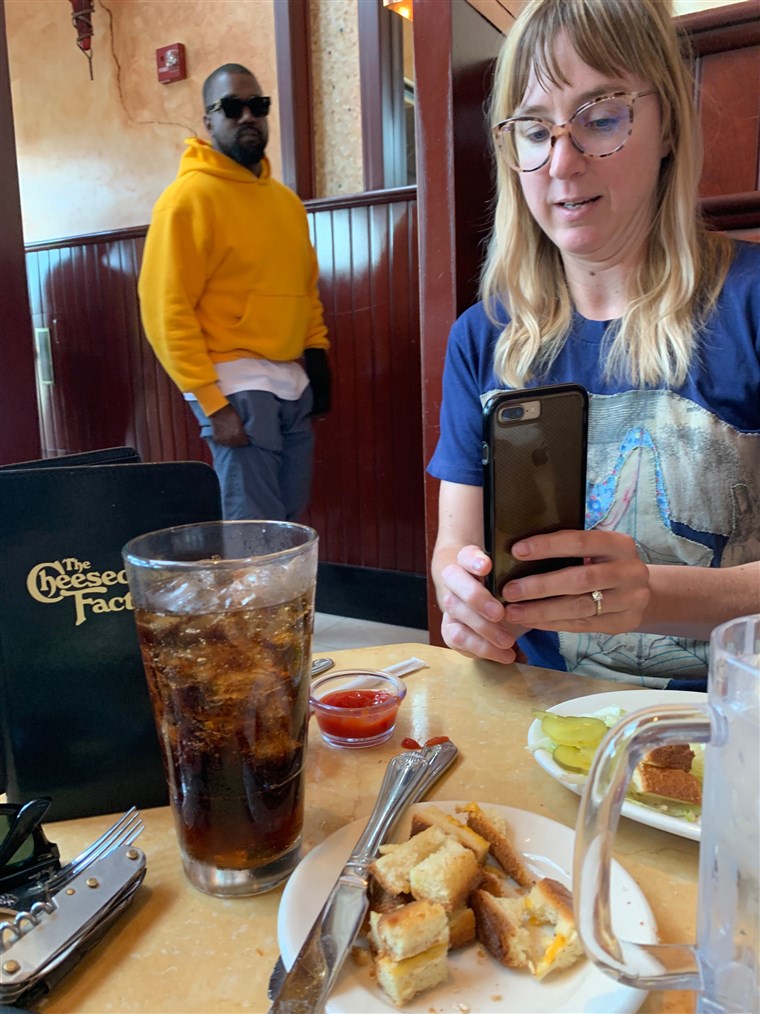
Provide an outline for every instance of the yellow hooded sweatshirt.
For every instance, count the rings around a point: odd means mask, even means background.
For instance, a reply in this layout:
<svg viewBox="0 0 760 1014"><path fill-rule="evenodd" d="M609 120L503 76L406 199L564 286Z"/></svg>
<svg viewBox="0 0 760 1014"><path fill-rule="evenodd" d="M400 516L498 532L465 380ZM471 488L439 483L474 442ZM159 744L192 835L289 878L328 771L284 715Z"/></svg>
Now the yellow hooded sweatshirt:
<svg viewBox="0 0 760 1014"><path fill-rule="evenodd" d="M178 176L157 201L147 236L139 281L141 312L145 332L162 366L183 393L193 393L207 415L221 409L228 401L219 388L214 363L250 357L289 362L301 357L305 348L329 348L317 287L318 265L310 240L305 209L297 195L271 177L268 161L264 158L260 177L198 138L190 138L180 164Z"/></svg>

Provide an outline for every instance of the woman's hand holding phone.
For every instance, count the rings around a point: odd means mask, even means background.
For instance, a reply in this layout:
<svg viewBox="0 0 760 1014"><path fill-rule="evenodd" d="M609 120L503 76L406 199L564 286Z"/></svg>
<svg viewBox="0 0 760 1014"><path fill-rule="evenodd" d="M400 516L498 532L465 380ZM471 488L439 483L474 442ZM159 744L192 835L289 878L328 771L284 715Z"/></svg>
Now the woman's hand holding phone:
<svg viewBox="0 0 760 1014"><path fill-rule="evenodd" d="M503 587L506 620L509 624L550 631L619 633L639 629L650 598L649 568L640 560L634 539L622 533L595 529L584 531L563 531L532 536L514 545L511 552L520 560L531 561L554 558L583 558L584 566L573 566L508 581ZM593 597L592 592L601 592L601 599Z"/></svg>
<svg viewBox="0 0 760 1014"><path fill-rule="evenodd" d="M507 621L504 606L492 596L481 581L491 570L491 560L478 546L468 545L458 550L455 561L445 566L440 573L442 588L440 598L443 615L441 630L445 644L463 654L507 664L518 660L519 651L515 642L525 631L525 627Z"/></svg>

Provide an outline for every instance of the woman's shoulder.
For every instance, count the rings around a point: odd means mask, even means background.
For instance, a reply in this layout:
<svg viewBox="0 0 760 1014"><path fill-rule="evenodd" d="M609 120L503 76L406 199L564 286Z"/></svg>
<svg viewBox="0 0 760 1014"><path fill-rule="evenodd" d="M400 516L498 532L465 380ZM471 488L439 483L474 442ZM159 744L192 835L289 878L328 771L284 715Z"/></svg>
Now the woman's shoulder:
<svg viewBox="0 0 760 1014"><path fill-rule="evenodd" d="M760 242L754 242L735 240L733 258L729 267L725 282L726 286L748 284L755 286L760 294Z"/></svg>
<svg viewBox="0 0 760 1014"><path fill-rule="evenodd" d="M501 306L495 308L495 313L489 313L483 301L478 301L466 309L456 320L452 328L452 336L465 341L481 343L492 343L502 331L508 322L508 316Z"/></svg>

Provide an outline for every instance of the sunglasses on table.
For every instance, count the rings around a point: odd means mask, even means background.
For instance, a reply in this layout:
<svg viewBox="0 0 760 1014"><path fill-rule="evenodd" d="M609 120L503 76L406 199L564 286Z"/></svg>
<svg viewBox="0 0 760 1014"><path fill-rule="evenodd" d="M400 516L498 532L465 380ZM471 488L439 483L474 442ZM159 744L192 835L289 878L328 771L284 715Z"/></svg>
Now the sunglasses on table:
<svg viewBox="0 0 760 1014"><path fill-rule="evenodd" d="M0 895L15 886L55 872L60 866L58 846L48 840L41 826L41 821L51 801L48 797L32 801L36 806L35 820L31 825L25 820L26 830L20 837L17 831L19 815L25 804L9 803L0 803Z"/></svg>
<svg viewBox="0 0 760 1014"><path fill-rule="evenodd" d="M264 117L268 115L272 100L267 96L252 96L246 99L235 96L225 96L206 107L206 113L211 113L220 110L224 113L225 117L236 120L240 118L247 107L254 117Z"/></svg>

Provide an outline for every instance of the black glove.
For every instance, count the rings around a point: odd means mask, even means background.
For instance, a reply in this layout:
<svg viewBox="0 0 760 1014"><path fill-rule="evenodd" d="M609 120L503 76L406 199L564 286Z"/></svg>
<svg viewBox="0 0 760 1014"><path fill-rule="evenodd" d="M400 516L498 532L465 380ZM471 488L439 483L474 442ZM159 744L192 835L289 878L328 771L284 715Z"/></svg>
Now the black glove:
<svg viewBox="0 0 760 1014"><path fill-rule="evenodd" d="M313 394L313 404L312 415L324 415L330 410L331 402L331 373L325 348L309 348L304 351L304 363Z"/></svg>

